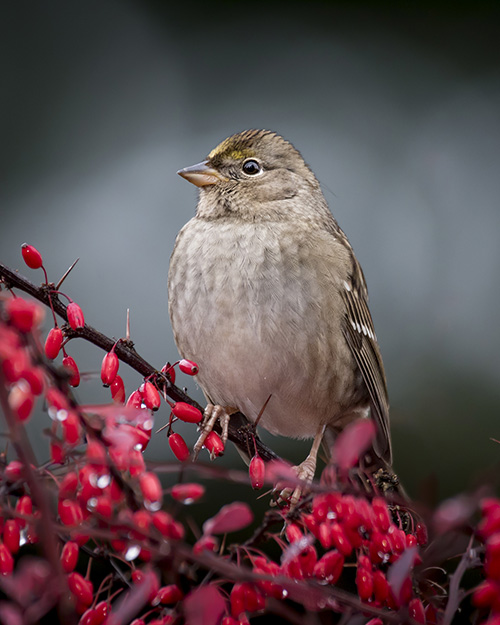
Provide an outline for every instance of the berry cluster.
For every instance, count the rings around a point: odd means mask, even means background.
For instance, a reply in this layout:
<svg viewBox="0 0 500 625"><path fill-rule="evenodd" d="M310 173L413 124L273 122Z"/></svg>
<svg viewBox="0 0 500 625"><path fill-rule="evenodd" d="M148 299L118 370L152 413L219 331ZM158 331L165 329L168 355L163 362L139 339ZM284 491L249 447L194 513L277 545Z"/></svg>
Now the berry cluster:
<svg viewBox="0 0 500 625"><path fill-rule="evenodd" d="M495 498L486 498L481 501L482 519L478 526L478 532L485 544L485 556L484 571L486 579L475 589L473 597L474 605L491 613L487 625L500 625L500 500Z"/></svg>

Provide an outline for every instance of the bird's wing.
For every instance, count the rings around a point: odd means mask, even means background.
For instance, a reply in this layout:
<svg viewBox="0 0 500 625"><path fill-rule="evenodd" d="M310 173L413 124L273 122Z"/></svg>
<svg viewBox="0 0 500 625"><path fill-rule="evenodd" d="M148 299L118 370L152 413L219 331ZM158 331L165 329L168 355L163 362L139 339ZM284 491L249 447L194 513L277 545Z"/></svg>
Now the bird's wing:
<svg viewBox="0 0 500 625"><path fill-rule="evenodd" d="M345 283L342 294L346 307L346 312L343 322L343 330L344 336L362 375L371 399L371 412L379 429L374 446L374 451L391 465L392 459L389 418L389 407L386 381L383 364L374 329L372 318L368 306L368 294L365 279L360 265L352 252L352 270L349 282Z"/></svg>

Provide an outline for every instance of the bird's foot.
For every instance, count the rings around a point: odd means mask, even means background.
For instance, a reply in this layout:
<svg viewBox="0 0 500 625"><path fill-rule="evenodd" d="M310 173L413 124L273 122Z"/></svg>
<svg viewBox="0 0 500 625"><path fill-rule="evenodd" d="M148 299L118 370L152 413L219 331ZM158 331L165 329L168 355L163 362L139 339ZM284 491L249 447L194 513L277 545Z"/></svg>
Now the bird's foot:
<svg viewBox="0 0 500 625"><path fill-rule="evenodd" d="M303 484L297 485L293 491L290 487L284 488L281 492L276 503L289 503L291 511L295 508L308 484L312 482L315 474L317 462L317 457L321 441L323 437L326 425L321 424L317 431L309 454L305 460L299 465L292 468L296 471L297 477Z"/></svg>
<svg viewBox="0 0 500 625"><path fill-rule="evenodd" d="M226 444L228 436L228 429L230 417L229 407L224 407L220 405L214 405L209 403L205 409L203 419L201 423L201 433L193 448L193 458L195 461L204 445L206 439L213 429L217 421L219 421L221 425L222 431L221 439L224 446ZM235 412L233 408L231 412Z"/></svg>
<svg viewBox="0 0 500 625"><path fill-rule="evenodd" d="M316 458L309 455L302 463L291 468L296 472L297 479L304 483L297 486L293 489L289 487L282 489L278 497L277 502L279 504L290 503L290 509L294 509L298 503L302 495L307 489L307 485L311 483L314 477L316 468Z"/></svg>

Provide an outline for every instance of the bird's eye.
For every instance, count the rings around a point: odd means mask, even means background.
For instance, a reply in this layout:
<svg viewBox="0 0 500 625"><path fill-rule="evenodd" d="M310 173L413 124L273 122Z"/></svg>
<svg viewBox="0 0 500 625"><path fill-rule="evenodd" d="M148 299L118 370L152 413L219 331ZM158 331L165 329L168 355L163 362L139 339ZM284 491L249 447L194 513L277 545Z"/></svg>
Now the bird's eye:
<svg viewBox="0 0 500 625"><path fill-rule="evenodd" d="M252 159L248 159L243 163L242 168L244 172L248 175L254 175L259 174L262 170L260 165L256 160Z"/></svg>

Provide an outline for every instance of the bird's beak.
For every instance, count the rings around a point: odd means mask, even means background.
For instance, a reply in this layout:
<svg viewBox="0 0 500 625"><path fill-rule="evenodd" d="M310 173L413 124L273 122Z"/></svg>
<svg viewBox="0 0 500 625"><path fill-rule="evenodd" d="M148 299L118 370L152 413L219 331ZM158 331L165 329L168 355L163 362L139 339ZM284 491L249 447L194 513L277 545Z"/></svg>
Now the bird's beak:
<svg viewBox="0 0 500 625"><path fill-rule="evenodd" d="M177 172L178 174L193 184L199 187L213 185L220 181L228 180L216 170L208 165L208 161L204 161L199 163L182 169Z"/></svg>

